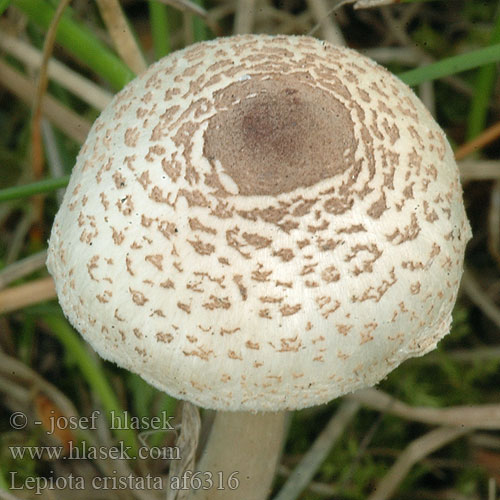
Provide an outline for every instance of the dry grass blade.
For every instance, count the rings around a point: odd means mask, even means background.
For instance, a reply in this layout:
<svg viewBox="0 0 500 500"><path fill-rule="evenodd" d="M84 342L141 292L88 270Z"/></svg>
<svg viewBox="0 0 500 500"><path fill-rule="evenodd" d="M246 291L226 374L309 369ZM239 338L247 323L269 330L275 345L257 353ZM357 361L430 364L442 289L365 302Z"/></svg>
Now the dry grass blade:
<svg viewBox="0 0 500 500"><path fill-rule="evenodd" d="M49 77L63 86L79 98L93 106L99 110L101 110L111 101L112 95L95 84L56 60L50 59L48 66L48 73ZM42 63L42 53L31 45L19 39L0 32L0 48L33 69L38 70Z"/></svg>
<svg viewBox="0 0 500 500"><path fill-rule="evenodd" d="M363 9L370 8L379 7L396 4L400 4L401 0L354 0L349 3L354 3L354 9Z"/></svg>
<svg viewBox="0 0 500 500"><path fill-rule="evenodd" d="M237 0L236 5L236 10L234 18L234 28L233 30L234 34L239 34L252 33L255 19L255 0Z"/></svg>
<svg viewBox="0 0 500 500"><path fill-rule="evenodd" d="M42 60L36 86L36 90L33 102L33 111L31 124L32 130L32 137L33 159L32 166L35 179L39 179L42 175L43 163L43 156L40 121L42 114L42 102L48 86L48 63L53 50L58 24L70 0L61 0L59 3L44 41Z"/></svg>
<svg viewBox="0 0 500 500"><path fill-rule="evenodd" d="M350 423L360 406L357 402L346 400L339 409L316 439L301 461L291 474L277 496L273 500L294 500L299 497L302 492L308 485L336 442L341 436L344 431L346 426Z"/></svg>
<svg viewBox="0 0 500 500"><path fill-rule="evenodd" d="M490 200L490 204L488 216L488 247L491 254L494 257L498 264L500 264L500 182L498 179L493 185Z"/></svg>
<svg viewBox="0 0 500 500"><path fill-rule="evenodd" d="M484 314L494 323L500 328L500 310L491 298L484 292L479 283L471 272L465 268L462 279L462 287L472 302L481 309Z"/></svg>
<svg viewBox="0 0 500 500"><path fill-rule="evenodd" d="M4 392L3 401L9 405L13 410L31 412L33 407L33 400L39 396L44 396L54 404L62 413L65 417L77 420L80 416L71 400L55 386L22 362L0 351L0 392ZM133 473L126 461L109 453L109 455L96 457L95 464L105 476L112 476L118 473L120 477L126 477ZM109 449L116 444L111 439L105 442L100 439L99 433L106 424L102 425L98 420L97 430L80 428L76 431L79 437L86 443L87 449L96 448L104 449L103 446ZM140 500L152 500L156 498L141 490L135 491L121 490L119 498L136 498ZM75 475L81 475L88 465L85 461L75 460L72 465L76 468ZM81 498L88 498L90 494L88 489L81 492ZM58 490L60 495L66 496L62 493L63 489ZM115 494L112 498L118 498Z"/></svg>
<svg viewBox="0 0 500 500"><path fill-rule="evenodd" d="M452 441L460 437L469 431L469 429L463 428L458 428L443 427L433 430L421 437L416 439L408 445L398 458L391 469L376 487L375 493L369 496L367 500L386 500L392 497L400 483L402 482L412 467L414 465L427 456Z"/></svg>
<svg viewBox="0 0 500 500"><path fill-rule="evenodd" d="M331 8L329 10L325 10L326 17L328 17L336 10L346 5L353 4L354 9L364 9L369 8L380 7L389 5L394 4L399 4L401 0L337 0L336 4ZM317 24L309 34L313 33L320 27Z"/></svg>
<svg viewBox="0 0 500 500"><path fill-rule="evenodd" d="M45 250L29 256L6 267L0 271L0 290L5 287L10 283L44 267L47 256L47 251Z"/></svg>
<svg viewBox="0 0 500 500"><path fill-rule="evenodd" d="M497 497L497 490L496 486L497 484L494 478L489 478L488 485L488 500L495 500Z"/></svg>
<svg viewBox="0 0 500 500"><path fill-rule="evenodd" d="M192 14L197 15L204 19L208 19L208 12L204 8L189 0L157 0L160 2L169 5L178 9L184 12L187 12Z"/></svg>
<svg viewBox="0 0 500 500"><path fill-rule="evenodd" d="M181 432L176 444L180 449L181 460L172 461L170 469L170 478L175 477L183 477L186 472L194 470L195 462L195 456L199 440L201 425L200 415L197 407L185 400L182 407ZM190 495L190 491L187 490L167 488L167 500L182 500L186 498Z"/></svg>
<svg viewBox="0 0 500 500"><path fill-rule="evenodd" d="M5 490L0 489L0 499L3 500L23 500L19 497L15 496Z"/></svg>
<svg viewBox="0 0 500 500"><path fill-rule="evenodd" d="M379 63L386 65L392 63L398 63L407 65L416 66L422 63L422 54L412 46L395 47L377 47L362 50L363 54L373 59Z"/></svg>
<svg viewBox="0 0 500 500"><path fill-rule="evenodd" d="M463 182L477 180L487 180L500 179L500 162L494 160L474 161L467 160L459 162L459 169L461 178Z"/></svg>
<svg viewBox="0 0 500 500"><path fill-rule="evenodd" d="M63 178L66 173L65 162L60 149L56 135L52 126L46 118L42 118L42 131L49 174L52 179ZM65 188L60 188L55 193L58 205L61 204L64 196Z"/></svg>
<svg viewBox="0 0 500 500"><path fill-rule="evenodd" d="M500 429L500 405L494 405L458 406L445 408L415 407L406 404L379 390L370 388L358 391L348 397L356 401L369 408L388 413L406 419L434 425L454 426L459 425L465 427L480 429Z"/></svg>
<svg viewBox="0 0 500 500"><path fill-rule="evenodd" d="M32 397L30 391L20 384L11 381L8 377L3 375L0 372L0 394L4 393L2 400L6 407L15 408L22 406L27 407L32 405Z"/></svg>
<svg viewBox="0 0 500 500"><path fill-rule="evenodd" d="M214 22L207 10L193 2L189 0L156 0L160 2L178 9L184 12L193 14L198 16L202 18L206 23L209 28L218 36L222 36L222 30L218 24Z"/></svg>
<svg viewBox="0 0 500 500"><path fill-rule="evenodd" d="M116 50L125 63L137 74L141 73L146 69L148 65L131 31L118 0L97 0L98 7L104 22L111 37Z"/></svg>
<svg viewBox="0 0 500 500"><path fill-rule="evenodd" d="M88 121L82 118L76 113L58 102L57 100L50 96L44 95L42 103L42 109L44 114L49 120L77 142L82 143L84 142L90 129L91 125ZM32 103L35 87L31 81L2 60L0 60L0 83L18 97L28 103Z"/></svg>
<svg viewBox="0 0 500 500"><path fill-rule="evenodd" d="M325 0L308 0L309 7L317 23L313 29L307 35L311 35L320 29L324 39L335 45L344 46L345 44L345 40L339 28L336 23L331 17L334 11L342 5L340 4L329 10Z"/></svg>
<svg viewBox="0 0 500 500"><path fill-rule="evenodd" d="M500 358L500 346L492 344L485 347L481 347L460 349L453 350L446 353L446 357L455 361L473 363L482 361L497 360ZM439 354L431 353L418 360L419 363L428 364L437 364L442 363L442 356Z"/></svg>
<svg viewBox="0 0 500 500"><path fill-rule="evenodd" d="M31 124L32 170L34 179L39 180L43 174L44 159L41 123L43 99L48 87L48 63L53 50L58 25L66 8L69 4L70 0L61 0L58 5L45 38L43 49L43 55L36 86L36 90L33 102L33 110ZM43 213L43 197L37 195L32 198L34 213L34 220L37 230L34 235L37 240L41 240L42 236L41 226Z"/></svg>
<svg viewBox="0 0 500 500"><path fill-rule="evenodd" d="M31 305L41 302L53 299L56 295L54 283L51 277L47 277L38 280L32 281L28 283L0 291L0 314L5 314L22 308Z"/></svg>
<svg viewBox="0 0 500 500"><path fill-rule="evenodd" d="M500 137L500 122L499 122L484 130L479 136L472 140L459 147L455 152L455 156L456 160L460 160L484 147Z"/></svg>
<svg viewBox="0 0 500 500"><path fill-rule="evenodd" d="M307 491L314 493L322 497L331 498L335 498L335 496L339 490L338 486L334 484L327 484L319 482L310 481L307 487ZM281 464L278 468L277 472L279 476L281 476L285 478L290 476L292 472L289 468Z"/></svg>
<svg viewBox="0 0 500 500"><path fill-rule="evenodd" d="M17 384L28 390L32 395L36 392L41 391L53 401L63 411L66 416L77 416L78 414L72 402L56 387L50 383L33 370L20 361L0 351L0 375L6 378L11 385Z"/></svg>

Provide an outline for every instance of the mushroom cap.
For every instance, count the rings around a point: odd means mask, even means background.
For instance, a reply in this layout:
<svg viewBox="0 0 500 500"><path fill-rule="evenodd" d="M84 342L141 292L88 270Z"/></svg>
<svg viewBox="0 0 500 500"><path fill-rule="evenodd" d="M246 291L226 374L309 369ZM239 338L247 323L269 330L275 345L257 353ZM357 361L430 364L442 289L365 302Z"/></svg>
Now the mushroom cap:
<svg viewBox="0 0 500 500"><path fill-rule="evenodd" d="M165 57L120 91L94 124L79 155L51 234L47 265L56 282L59 300L67 318L101 356L131 370L162 391L209 409L275 411L313 406L379 381L404 360L430 351L449 330L463 265L464 250L471 233L464 209L458 170L445 135L410 89L389 72L355 51L307 37L243 35L199 43Z"/></svg>

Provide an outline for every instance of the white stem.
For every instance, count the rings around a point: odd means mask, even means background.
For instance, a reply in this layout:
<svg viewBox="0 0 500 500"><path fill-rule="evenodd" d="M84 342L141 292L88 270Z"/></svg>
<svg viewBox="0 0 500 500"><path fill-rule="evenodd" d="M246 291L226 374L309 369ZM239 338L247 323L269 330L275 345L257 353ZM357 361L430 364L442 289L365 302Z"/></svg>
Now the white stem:
<svg viewBox="0 0 500 500"><path fill-rule="evenodd" d="M283 443L286 412L252 414L247 412L218 412L215 419L205 450L197 468L201 473L200 478L206 486L208 478L212 480L213 486L207 490L198 489L192 493L191 500L226 500L238 498L249 500L265 500L270 494L276 468L281 452Z"/></svg>

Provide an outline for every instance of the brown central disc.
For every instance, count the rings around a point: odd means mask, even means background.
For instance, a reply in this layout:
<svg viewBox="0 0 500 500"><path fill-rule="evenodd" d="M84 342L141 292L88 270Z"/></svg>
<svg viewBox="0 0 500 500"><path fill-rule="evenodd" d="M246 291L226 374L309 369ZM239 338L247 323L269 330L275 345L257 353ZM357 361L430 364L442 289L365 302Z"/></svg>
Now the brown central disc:
<svg viewBox="0 0 500 500"><path fill-rule="evenodd" d="M354 161L355 142L353 130L353 123L345 106L327 92L287 77L273 76L272 80L253 77L245 81L234 83L216 93L217 113L211 117L205 134L204 153L213 166L219 161L223 170L238 186L240 195L275 195L292 191L297 188L310 186L322 180L344 172Z"/></svg>

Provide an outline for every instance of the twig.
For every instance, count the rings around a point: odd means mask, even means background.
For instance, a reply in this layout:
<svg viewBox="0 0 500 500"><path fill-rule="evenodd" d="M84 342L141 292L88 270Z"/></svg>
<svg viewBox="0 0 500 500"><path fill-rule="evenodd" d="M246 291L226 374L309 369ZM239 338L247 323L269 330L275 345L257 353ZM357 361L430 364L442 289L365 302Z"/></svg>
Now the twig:
<svg viewBox="0 0 500 500"><path fill-rule="evenodd" d="M43 111L46 117L67 135L79 143L84 143L91 126L89 122L70 109L64 106L58 101L51 96L45 95L43 98ZM35 87L31 81L2 60L0 60L0 83L18 97L28 103L32 102Z"/></svg>
<svg viewBox="0 0 500 500"><path fill-rule="evenodd" d="M48 277L32 281L28 283L0 291L0 314L5 314L21 308L41 302L53 299L56 295L54 283L51 277Z"/></svg>
<svg viewBox="0 0 500 500"><path fill-rule="evenodd" d="M118 0L97 0L98 7L104 22L110 35L116 50L122 59L136 74L140 74L146 69L148 65L131 31Z"/></svg>
<svg viewBox="0 0 500 500"><path fill-rule="evenodd" d="M29 256L6 267L0 271L0 290L5 287L10 283L16 280L24 277L40 269L45 266L47 255L47 251L45 250Z"/></svg>
<svg viewBox="0 0 500 500"><path fill-rule="evenodd" d="M411 442L401 454L396 461L390 470L376 487L376 491L368 497L368 500L387 500L394 494L398 486L404 479L413 466L428 455L470 431L468 428L442 427L433 430Z"/></svg>
<svg viewBox="0 0 500 500"><path fill-rule="evenodd" d="M401 417L406 419L429 424L451 426L459 426L481 429L500 429L500 404L465 406L459 406L444 408L420 407L413 407L404 403L381 391L376 389L371 388L358 391L347 397L356 401L369 408Z"/></svg>
<svg viewBox="0 0 500 500"><path fill-rule="evenodd" d="M96 109L101 110L110 102L112 95L97 85L58 61L50 59L48 66L48 73L49 77L63 86L84 101L95 107ZM39 69L42 62L42 53L31 45L19 39L0 32L0 48L21 61L33 69Z"/></svg>
<svg viewBox="0 0 500 500"><path fill-rule="evenodd" d="M294 500L299 497L302 492L307 486L314 476L318 469L326 458L332 447L343 433L346 427L360 407L359 403L347 400L343 402L340 408L316 439L299 464L290 475L285 484L274 500Z"/></svg>

